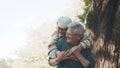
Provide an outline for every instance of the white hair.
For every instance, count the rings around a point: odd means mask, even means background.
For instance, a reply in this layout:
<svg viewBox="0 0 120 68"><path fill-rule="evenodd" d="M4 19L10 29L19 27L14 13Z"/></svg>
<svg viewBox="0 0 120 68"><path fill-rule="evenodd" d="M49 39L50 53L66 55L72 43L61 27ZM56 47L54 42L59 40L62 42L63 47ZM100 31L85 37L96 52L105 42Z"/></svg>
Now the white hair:
<svg viewBox="0 0 120 68"><path fill-rule="evenodd" d="M72 22L71 18L64 16L60 17L59 17L57 22L57 26L61 28L66 29L69 23L70 24Z"/></svg>

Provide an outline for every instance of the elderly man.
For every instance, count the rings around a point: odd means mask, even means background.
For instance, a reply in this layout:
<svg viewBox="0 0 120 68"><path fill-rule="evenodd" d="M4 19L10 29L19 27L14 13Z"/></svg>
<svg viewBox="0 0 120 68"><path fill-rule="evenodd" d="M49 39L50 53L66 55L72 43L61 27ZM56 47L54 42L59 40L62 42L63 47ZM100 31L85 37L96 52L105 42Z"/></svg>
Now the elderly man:
<svg viewBox="0 0 120 68"><path fill-rule="evenodd" d="M69 52L63 52L63 53L58 55L56 59L55 57L55 60L57 64L57 68L94 68L95 66L95 61L90 50L90 48L88 49L81 50L81 48L77 48L79 49L74 50L73 54L78 60L79 61L72 60L74 59L70 59L68 58L70 57L65 55ZM84 36L84 28L81 24L77 22L72 22L74 23L70 23L68 26L68 29L66 35L66 37L63 37L58 40L56 45L58 50L63 51L73 48L74 46L78 46L79 42L81 41Z"/></svg>
<svg viewBox="0 0 120 68"><path fill-rule="evenodd" d="M57 22L58 30L52 35L56 38L53 38L53 39L49 46L48 47L49 51L48 54L50 59L52 59L56 58L58 54L64 54L62 53L66 51L60 51L56 48L56 44L58 40L66 35L67 28L68 24L69 24L73 21L68 17L60 17ZM79 42L78 46L75 46L71 49L65 52L68 52L67 57L69 55L75 50L80 48L85 49L90 48L90 41L88 37L87 36L83 36L82 40ZM54 60L49 64L52 65L54 65L52 66L56 65L56 63ZM75 56L72 56L71 59L75 59L75 60L77 59L73 58Z"/></svg>

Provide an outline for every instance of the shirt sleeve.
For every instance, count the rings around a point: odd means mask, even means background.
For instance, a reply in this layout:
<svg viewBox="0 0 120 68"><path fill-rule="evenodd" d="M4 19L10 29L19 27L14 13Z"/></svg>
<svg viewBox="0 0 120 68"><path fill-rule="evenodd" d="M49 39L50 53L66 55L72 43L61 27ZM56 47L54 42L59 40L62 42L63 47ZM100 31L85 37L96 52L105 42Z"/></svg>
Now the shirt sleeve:
<svg viewBox="0 0 120 68"><path fill-rule="evenodd" d="M56 58L56 53L58 50L56 46L57 41L59 38L57 36L57 32L56 31L52 34L52 38L49 45L48 46L48 56L51 58Z"/></svg>
<svg viewBox="0 0 120 68"><path fill-rule="evenodd" d="M87 49L91 47L91 42L88 36L84 35L80 42L81 46L83 49Z"/></svg>

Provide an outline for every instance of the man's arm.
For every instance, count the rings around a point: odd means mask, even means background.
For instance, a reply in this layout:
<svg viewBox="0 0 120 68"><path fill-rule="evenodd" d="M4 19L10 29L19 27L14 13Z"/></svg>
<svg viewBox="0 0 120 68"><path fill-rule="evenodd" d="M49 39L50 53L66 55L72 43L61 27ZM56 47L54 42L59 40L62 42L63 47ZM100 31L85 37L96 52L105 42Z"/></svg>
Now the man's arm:
<svg viewBox="0 0 120 68"><path fill-rule="evenodd" d="M91 42L88 36L86 35L84 35L80 42L78 46L79 46L83 49L81 50L86 49L87 49L91 47Z"/></svg>
<svg viewBox="0 0 120 68"><path fill-rule="evenodd" d="M84 67L86 68L90 63L89 60L86 59L83 55L79 53L80 54L75 54L75 55L79 61L83 66Z"/></svg>
<svg viewBox="0 0 120 68"><path fill-rule="evenodd" d="M82 51L83 52L79 51L79 49L78 50L76 50L73 53L76 56L80 63L83 65L83 67L85 67L85 68L94 68L95 67L95 61L94 58L89 48L89 49ZM80 52L81 52L81 53Z"/></svg>
<svg viewBox="0 0 120 68"><path fill-rule="evenodd" d="M68 56L72 54L76 49L79 49L79 51L82 50L87 49L91 47L91 42L88 36L84 35L82 39L81 40L78 45L74 45L74 47L72 47L67 55Z"/></svg>
<svg viewBox="0 0 120 68"><path fill-rule="evenodd" d="M56 58L50 59L49 62L50 65L53 66L57 65L57 64L66 59L72 58L65 55L66 53L67 55L68 51L62 51L60 52L59 53Z"/></svg>
<svg viewBox="0 0 120 68"><path fill-rule="evenodd" d="M84 67L86 68L89 64L90 63L89 60L88 60L79 52L83 49L76 49L73 53L76 57L78 60L83 66Z"/></svg>

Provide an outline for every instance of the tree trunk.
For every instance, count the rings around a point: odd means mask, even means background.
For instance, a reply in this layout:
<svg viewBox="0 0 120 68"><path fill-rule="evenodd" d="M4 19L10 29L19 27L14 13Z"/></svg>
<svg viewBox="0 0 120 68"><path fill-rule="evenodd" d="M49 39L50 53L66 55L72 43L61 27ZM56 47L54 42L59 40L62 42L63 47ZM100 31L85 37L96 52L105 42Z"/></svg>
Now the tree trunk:
<svg viewBox="0 0 120 68"><path fill-rule="evenodd" d="M120 0L90 0L92 1L91 4L86 20L87 23L86 24L87 30L86 30L88 34L89 35L92 42L93 49L93 53L95 57L96 61L96 68L118 68L119 51L120 41L120 27L119 29L120 25Z"/></svg>

